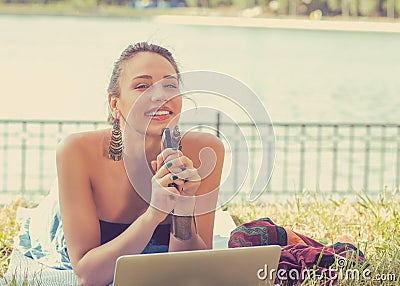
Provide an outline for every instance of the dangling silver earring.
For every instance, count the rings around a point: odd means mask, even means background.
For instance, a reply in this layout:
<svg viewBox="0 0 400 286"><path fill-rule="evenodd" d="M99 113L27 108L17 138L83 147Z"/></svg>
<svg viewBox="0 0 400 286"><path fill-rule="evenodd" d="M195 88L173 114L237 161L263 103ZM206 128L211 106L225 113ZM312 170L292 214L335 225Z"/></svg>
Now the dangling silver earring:
<svg viewBox="0 0 400 286"><path fill-rule="evenodd" d="M173 130L171 138L172 140L173 146L174 146L179 150L181 150L182 146L181 145L181 133L177 124Z"/></svg>
<svg viewBox="0 0 400 286"><path fill-rule="evenodd" d="M111 137L109 146L109 150L108 155L109 153L109 159L111 159L114 161L120 161L122 158L123 149L122 134L120 127L119 119L115 118L117 119L114 119Z"/></svg>

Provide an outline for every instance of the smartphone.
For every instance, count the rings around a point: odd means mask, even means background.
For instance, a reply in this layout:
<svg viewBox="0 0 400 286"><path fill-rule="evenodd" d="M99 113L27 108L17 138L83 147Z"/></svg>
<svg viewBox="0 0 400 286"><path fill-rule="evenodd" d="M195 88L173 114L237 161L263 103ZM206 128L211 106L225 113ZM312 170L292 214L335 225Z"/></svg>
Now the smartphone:
<svg viewBox="0 0 400 286"><path fill-rule="evenodd" d="M173 148L173 147L170 130L169 128L164 128L162 134L162 148L163 150L167 148ZM174 183L171 183L167 186L172 186L179 190L178 185Z"/></svg>
<svg viewBox="0 0 400 286"><path fill-rule="evenodd" d="M163 150L167 148L173 148L173 146L171 136L170 129L168 128L164 128L162 134L162 148Z"/></svg>

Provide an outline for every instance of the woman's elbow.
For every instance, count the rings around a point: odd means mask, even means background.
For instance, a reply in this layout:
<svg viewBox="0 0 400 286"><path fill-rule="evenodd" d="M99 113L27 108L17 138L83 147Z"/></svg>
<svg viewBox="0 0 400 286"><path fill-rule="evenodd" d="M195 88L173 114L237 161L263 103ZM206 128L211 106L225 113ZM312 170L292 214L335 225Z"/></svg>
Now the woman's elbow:
<svg viewBox="0 0 400 286"><path fill-rule="evenodd" d="M87 279L85 277L81 276L77 276L78 285L81 286L85 286L90 285L92 284L88 283Z"/></svg>
<svg viewBox="0 0 400 286"><path fill-rule="evenodd" d="M111 283L108 283L104 282L104 277L103 277L98 273L94 271L93 271L74 269L74 272L77 279L78 283L79 286L95 286L104 285L108 285Z"/></svg>
<svg viewBox="0 0 400 286"><path fill-rule="evenodd" d="M93 281L94 280L90 278L88 274L82 271L83 272L78 271L75 269L74 268L74 272L76 276L78 283L79 286L83 286L94 285Z"/></svg>
<svg viewBox="0 0 400 286"><path fill-rule="evenodd" d="M98 276L100 275L96 275L96 277L90 277L90 275L76 275L77 277L78 285L81 286L94 286L105 285L109 285L109 283L103 283L99 281L98 280Z"/></svg>

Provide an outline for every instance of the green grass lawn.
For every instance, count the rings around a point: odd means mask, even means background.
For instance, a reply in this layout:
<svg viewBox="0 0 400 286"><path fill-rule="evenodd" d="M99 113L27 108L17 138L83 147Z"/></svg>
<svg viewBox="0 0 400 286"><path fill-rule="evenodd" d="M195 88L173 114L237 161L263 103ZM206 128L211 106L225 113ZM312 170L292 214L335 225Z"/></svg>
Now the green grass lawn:
<svg viewBox="0 0 400 286"><path fill-rule="evenodd" d="M6 270L9 262L9 258L12 251L13 242L13 238L17 233L19 229L19 225L17 224L15 220L17 207L20 205L20 202L17 202L11 205L3 207L0 211L0 277L2 277Z"/></svg>
<svg viewBox="0 0 400 286"><path fill-rule="evenodd" d="M351 202L345 198L338 200L333 200L325 196L306 193L301 194L290 202L249 205L236 205L228 206L236 224L250 221L258 218L267 217L271 218L276 224L287 227L295 231L306 235L325 244L332 244L338 236L348 235L360 250L364 252L366 258L370 265L371 273L369 277L378 278L369 280L346 279L340 280L338 285L400 285L400 196L398 192L389 196L384 191L377 198L373 199L364 194L358 195L357 199ZM302 285L317 285L310 282ZM348 274L348 278L353 277Z"/></svg>
<svg viewBox="0 0 400 286"><path fill-rule="evenodd" d="M385 191L373 200L364 194L359 195L356 200L351 201L345 198L338 200L333 200L325 196L306 193L296 196L293 200L278 203L274 202L262 204L232 204L228 206L228 210L237 224L268 216L277 224L309 236L326 244L334 243L336 237L344 234L350 236L356 245L364 252L369 263L370 277L375 278L386 278L378 280L346 279L340 280L338 285L400 285L400 194L387 195ZM19 228L15 221L16 209L22 202L17 202L0 210L0 276L6 271L10 254L12 250L12 241ZM317 285L311 281L302 285Z"/></svg>

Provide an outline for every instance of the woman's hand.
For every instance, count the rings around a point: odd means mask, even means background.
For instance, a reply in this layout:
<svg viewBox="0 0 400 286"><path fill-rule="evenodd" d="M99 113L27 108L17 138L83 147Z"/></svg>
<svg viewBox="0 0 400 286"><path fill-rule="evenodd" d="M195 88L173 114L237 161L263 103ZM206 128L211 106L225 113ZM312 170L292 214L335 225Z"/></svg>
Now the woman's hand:
<svg viewBox="0 0 400 286"><path fill-rule="evenodd" d="M172 176L165 164L159 168L152 162L151 164L153 168L156 172L151 181L152 185L152 191L150 205L148 211L152 217L156 219L157 221L162 222L170 212L174 209L176 202L176 197L181 193L175 187L171 185L174 181ZM166 149L170 151L164 152L166 154L172 153L172 149ZM157 158L157 162L160 156L164 153L161 153Z"/></svg>
<svg viewBox="0 0 400 286"><path fill-rule="evenodd" d="M194 208L195 200L194 196L201 183L201 178L198 173L196 168L194 168L192 160L185 156L181 151L169 148L159 154L156 161L152 161L151 165L156 174L153 178L160 173L166 176L170 175L170 179L169 183L174 183L176 187L171 187L179 193L174 192L174 199L176 200L175 205L174 213L178 215L192 215Z"/></svg>

